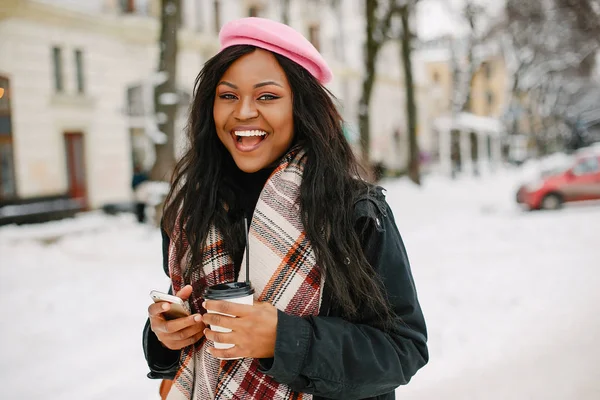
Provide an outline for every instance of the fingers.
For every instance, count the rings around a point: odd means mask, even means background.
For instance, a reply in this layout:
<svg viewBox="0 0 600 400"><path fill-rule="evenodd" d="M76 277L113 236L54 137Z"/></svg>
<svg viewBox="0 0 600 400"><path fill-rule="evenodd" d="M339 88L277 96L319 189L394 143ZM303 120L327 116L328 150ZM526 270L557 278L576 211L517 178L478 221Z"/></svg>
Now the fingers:
<svg viewBox="0 0 600 400"><path fill-rule="evenodd" d="M204 328L203 328L196 334L190 338L186 340L185 341L185 345L180 348L182 348L187 346L192 345L199 341L204 335Z"/></svg>
<svg viewBox="0 0 600 400"><path fill-rule="evenodd" d="M172 350L178 350L195 343L202 337L206 325L202 322L202 318L199 314L167 321L160 314L150 318L150 322L151 328L161 343L166 347Z"/></svg>
<svg viewBox="0 0 600 400"><path fill-rule="evenodd" d="M173 340L165 339L165 341L161 341L164 346L172 350L179 350L183 348L194 344L200 340L204 335L203 331L205 329L201 327L200 331L193 335L181 340Z"/></svg>
<svg viewBox="0 0 600 400"><path fill-rule="evenodd" d="M228 316L217 314L211 313L207 313L202 316L202 321L208 326L215 325L213 326L218 326L236 331L245 323L239 319L235 317Z"/></svg>
<svg viewBox="0 0 600 400"><path fill-rule="evenodd" d="M252 305L240 304L235 303L226 301L212 300L206 300L203 304L204 309L211 311L234 316L241 317L248 315L253 311Z"/></svg>
<svg viewBox="0 0 600 400"><path fill-rule="evenodd" d="M190 285L186 285L180 290L175 295L185 301L186 300L189 298L193 290L192 286Z"/></svg>
<svg viewBox="0 0 600 400"><path fill-rule="evenodd" d="M236 338L237 336L235 332L218 332L210 329L209 327L204 330L204 336L209 340L220 343L229 344L236 344Z"/></svg>
<svg viewBox="0 0 600 400"><path fill-rule="evenodd" d="M239 305L224 302L206 301L206 307L212 312L203 315L203 322L211 328L205 330L206 339L219 343L226 343L236 345L231 349L211 349L209 353L218 358L227 358L242 357L265 358L273 357L275 348L277 334L278 312L277 308L268 303L257 303L253 306ZM228 314L237 314L242 309L241 315L247 312L249 314L238 317L213 313L215 309ZM232 332L222 332L216 326L232 330Z"/></svg>
<svg viewBox="0 0 600 400"><path fill-rule="evenodd" d="M186 341L198 335L202 336L206 328L204 324L195 324L179 331L173 333L169 335L171 340L176 341Z"/></svg>
<svg viewBox="0 0 600 400"><path fill-rule="evenodd" d="M234 345L234 347L227 349L217 349L213 347L209 348L208 351L213 357L220 359L233 359L240 358L244 357L236 347Z"/></svg>
<svg viewBox="0 0 600 400"><path fill-rule="evenodd" d="M170 333L170 334L177 333L189 327L197 324L202 321L201 315L197 314L189 316L166 321L163 317L164 322L160 324L157 324L156 328L159 332Z"/></svg>
<svg viewBox="0 0 600 400"><path fill-rule="evenodd" d="M159 315L170 309L170 304L167 302L159 302L157 303L152 303L148 308L148 313L151 318Z"/></svg>
<svg viewBox="0 0 600 400"><path fill-rule="evenodd" d="M208 328L204 330L204 334L205 338L214 342L225 344L233 344L233 347L228 349L218 349L215 347L210 347L206 350L214 357L227 359L228 358L237 358L245 356L242 353L244 352L241 347L237 344L239 337L235 332L226 333L214 331Z"/></svg>

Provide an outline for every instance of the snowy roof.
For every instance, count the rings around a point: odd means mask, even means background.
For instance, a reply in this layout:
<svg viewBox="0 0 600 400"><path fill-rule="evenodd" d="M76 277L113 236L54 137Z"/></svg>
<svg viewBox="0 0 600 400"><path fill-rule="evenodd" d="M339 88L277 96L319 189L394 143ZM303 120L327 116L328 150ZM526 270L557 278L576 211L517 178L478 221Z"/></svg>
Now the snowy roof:
<svg viewBox="0 0 600 400"><path fill-rule="evenodd" d="M438 117L434 122L434 126L440 131L461 130L481 132L487 132L496 135L501 135L504 131L504 127L500 120L496 118L480 116L465 112L457 114L454 118L451 116Z"/></svg>

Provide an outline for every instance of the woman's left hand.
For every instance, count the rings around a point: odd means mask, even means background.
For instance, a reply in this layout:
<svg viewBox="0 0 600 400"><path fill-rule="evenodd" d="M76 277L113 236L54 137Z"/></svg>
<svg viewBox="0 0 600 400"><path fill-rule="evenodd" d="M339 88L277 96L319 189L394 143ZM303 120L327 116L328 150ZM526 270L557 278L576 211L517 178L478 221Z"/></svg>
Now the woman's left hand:
<svg viewBox="0 0 600 400"><path fill-rule="evenodd" d="M207 326L214 325L233 330L229 333L223 333L214 331L208 328L204 330L206 338L214 342L234 344L231 349L222 349L210 348L211 355L218 358L235 358L239 357L262 358L270 358L274 356L277 324L277 309L269 303L263 302L254 302L254 305L245 305L224 301L208 300L202 305L205 309L224 314L234 315L237 317L231 317L224 315L209 313L203 315L202 320Z"/></svg>

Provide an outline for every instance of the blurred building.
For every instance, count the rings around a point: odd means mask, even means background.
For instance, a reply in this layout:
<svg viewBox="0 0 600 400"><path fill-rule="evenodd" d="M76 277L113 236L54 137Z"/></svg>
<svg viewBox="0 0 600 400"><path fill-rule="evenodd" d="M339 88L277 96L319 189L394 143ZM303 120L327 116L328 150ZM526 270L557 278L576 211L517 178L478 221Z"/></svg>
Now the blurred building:
<svg viewBox="0 0 600 400"><path fill-rule="evenodd" d="M479 173L484 168L493 169L504 159L503 150L507 141L507 135L501 121L508 106L508 95L509 73L500 49L490 45L474 49L472 70L468 64L466 42L462 37L443 36L434 40L420 43L415 56L425 72L425 83L429 94L424 111L433 122L429 140L424 148L432 154L433 162L439 164L444 172L465 171L471 173Z"/></svg>
<svg viewBox="0 0 600 400"><path fill-rule="evenodd" d="M149 136L152 120L148 118L157 68L160 1L156 0L3 0L0 10L0 86L6 88L6 94L0 103L0 201L58 196L77 200L82 206L94 208L106 203L128 200L131 195L131 179L134 166L149 168L153 162L153 147ZM348 123L346 129L350 138L357 136L357 107L362 85L362 51L364 25L363 0L343 0L328 2L313 0L290 0L287 15L290 25L306 35L332 65L335 77L329 88L339 98L339 107ZM181 24L179 41L178 80L181 108L179 126L182 130L194 80L206 60L218 51L217 33L224 22L244 16L257 16L280 20L286 18L283 0L182 0ZM400 71L400 54L394 44L385 47L380 63L371 108L373 158L393 167L401 167L406 163L404 93ZM425 132L429 122L425 114L420 114L420 131ZM421 102L425 97L425 89L417 90ZM178 152L185 145L180 137Z"/></svg>

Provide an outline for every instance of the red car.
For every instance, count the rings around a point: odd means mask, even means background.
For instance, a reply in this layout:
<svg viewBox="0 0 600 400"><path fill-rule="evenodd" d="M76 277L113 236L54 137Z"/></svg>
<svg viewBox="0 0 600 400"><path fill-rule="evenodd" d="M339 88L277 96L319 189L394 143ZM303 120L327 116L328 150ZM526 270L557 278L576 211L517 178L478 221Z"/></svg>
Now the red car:
<svg viewBox="0 0 600 400"><path fill-rule="evenodd" d="M570 202L590 200L600 200L600 151L590 151L588 152L581 152L576 155L572 164L565 169L552 171L536 181L521 186L517 193L517 202L522 204L533 210L538 209L558 209L566 202Z"/></svg>

